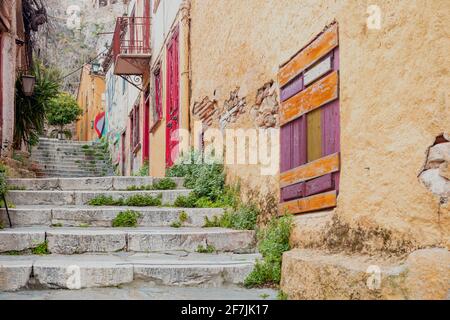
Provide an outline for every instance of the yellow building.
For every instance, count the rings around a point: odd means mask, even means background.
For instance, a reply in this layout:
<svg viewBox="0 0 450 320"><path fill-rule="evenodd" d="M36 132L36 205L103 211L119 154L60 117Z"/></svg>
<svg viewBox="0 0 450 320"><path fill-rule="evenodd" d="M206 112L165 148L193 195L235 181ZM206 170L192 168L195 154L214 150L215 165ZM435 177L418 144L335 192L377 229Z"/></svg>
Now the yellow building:
<svg viewBox="0 0 450 320"><path fill-rule="evenodd" d="M104 104L105 104L104 98L105 88L105 80L103 75L92 72L90 64L83 67L81 75L80 83L77 96L78 105L83 109L83 113L77 123L76 132L76 140L83 141L89 141L96 140L99 136L95 128L95 121L96 117L102 114L105 110Z"/></svg>

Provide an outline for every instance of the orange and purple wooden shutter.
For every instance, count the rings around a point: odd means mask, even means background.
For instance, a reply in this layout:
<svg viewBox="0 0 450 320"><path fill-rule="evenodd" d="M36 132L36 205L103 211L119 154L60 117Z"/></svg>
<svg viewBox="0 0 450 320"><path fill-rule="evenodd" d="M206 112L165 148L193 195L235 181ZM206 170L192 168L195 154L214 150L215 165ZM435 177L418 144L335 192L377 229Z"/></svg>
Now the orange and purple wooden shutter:
<svg viewBox="0 0 450 320"><path fill-rule="evenodd" d="M339 83L339 62L338 31L337 24L333 24L322 33L279 69L278 79L280 87L281 107L280 121L281 127L280 194L280 214L290 213L295 214L315 211L336 206L336 201L339 188L340 153Z"/></svg>

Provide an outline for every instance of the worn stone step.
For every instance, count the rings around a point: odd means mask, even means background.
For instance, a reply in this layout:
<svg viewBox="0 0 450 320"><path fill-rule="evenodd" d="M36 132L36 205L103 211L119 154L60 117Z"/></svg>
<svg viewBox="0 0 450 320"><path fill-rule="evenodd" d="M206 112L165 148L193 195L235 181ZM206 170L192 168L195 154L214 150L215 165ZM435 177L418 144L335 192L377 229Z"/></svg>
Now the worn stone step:
<svg viewBox="0 0 450 320"><path fill-rule="evenodd" d="M88 176L93 177L99 177L106 176L110 174L110 172L95 171L85 170L74 171L74 170L70 171L66 170L35 170L36 174L40 177L69 177L67 178L74 177L84 177Z"/></svg>
<svg viewBox="0 0 450 320"><path fill-rule="evenodd" d="M85 159L80 160L66 159L45 158L41 158L43 159L34 160L34 162L43 165L67 165L78 166L82 165L86 162L90 163L89 162L93 160L89 160ZM106 160L94 159L95 163L98 164L110 165L110 163Z"/></svg>
<svg viewBox="0 0 450 320"><path fill-rule="evenodd" d="M41 163L38 165L38 169L42 171L66 171L70 172L77 171L86 171L95 170L93 169L100 171L103 169L109 169L109 166L105 164L101 163L93 162L95 163L90 163L89 161L85 161L84 163L65 164L59 163L52 163L54 164L46 163Z"/></svg>
<svg viewBox="0 0 450 320"><path fill-rule="evenodd" d="M185 189L178 189L176 190L141 191L85 191L81 190L73 191L64 191L56 190L52 191L44 190L17 190L9 191L6 196L7 200L16 205L81 205L88 204L89 201L97 197L102 196L111 197L116 200L121 199L125 199L134 195L145 195L157 197L161 195L163 204L172 205L179 195L187 196L192 191Z"/></svg>
<svg viewBox="0 0 450 320"><path fill-rule="evenodd" d="M71 178L52 178L30 179L8 179L8 185L24 188L27 190L61 190L65 191L70 190L93 190L97 191L102 190L108 191L109 190L125 190L129 187L134 186L138 187L151 185L160 181L163 178L126 176L110 176L106 177L93 177ZM171 178L177 185L177 189L183 189L184 178Z"/></svg>
<svg viewBox="0 0 450 320"><path fill-rule="evenodd" d="M173 222L178 221L181 213L183 212L187 214L188 220L182 225L188 227L203 227L205 220L205 216L211 219L215 216L221 216L223 213L223 209L217 208L208 208L204 209L196 208L177 208L141 207L107 207L73 206L56 207L50 206L20 206L9 210L10 216L14 227L41 226L61 225L67 227L76 227L82 225L88 225L92 227L111 227L113 219L121 212L131 210L139 212L141 216L138 220L138 225L142 227L159 227L170 226ZM5 226L9 225L5 208L0 208L0 222Z"/></svg>
<svg viewBox="0 0 450 320"><path fill-rule="evenodd" d="M32 227L28 228L19 228L7 229L0 231L0 252L23 251L35 248L44 242L48 241L48 249L51 253L67 255L85 253L108 253L121 251L138 252L182 251L194 252L201 246L205 248L209 245L213 245L217 252L226 252L247 253L255 251L255 232L217 228L169 228L165 227L113 228L67 228Z"/></svg>
<svg viewBox="0 0 450 320"><path fill-rule="evenodd" d="M58 177L73 178L80 178L88 176L91 177L102 177L110 175L112 173L108 172L107 174L103 174L103 173L98 174L87 172L85 172L77 174L68 174L70 173L64 174L48 172L34 172L36 173L36 177L41 178L54 178Z"/></svg>
<svg viewBox="0 0 450 320"><path fill-rule="evenodd" d="M62 140L50 138L40 138L39 140L39 144L60 144L85 145L85 144L90 145L94 143L93 141L82 141L66 140Z"/></svg>
<svg viewBox="0 0 450 320"><path fill-rule="evenodd" d="M230 284L241 284L252 270L255 262L259 255L255 254L188 254L180 252L176 253L166 254L125 254L60 256L56 255L42 256L0 256L0 291L15 291L27 288L75 289L116 286L135 281L144 281L151 284L179 286L214 287L224 286Z"/></svg>
<svg viewBox="0 0 450 320"><path fill-rule="evenodd" d="M334 253L322 250L304 249L294 249L283 254L281 289L288 294L290 299L312 300L385 299L447 299L450 277L449 269L450 263L450 252L444 248L419 249L411 253L406 259L359 255L350 255L343 253Z"/></svg>

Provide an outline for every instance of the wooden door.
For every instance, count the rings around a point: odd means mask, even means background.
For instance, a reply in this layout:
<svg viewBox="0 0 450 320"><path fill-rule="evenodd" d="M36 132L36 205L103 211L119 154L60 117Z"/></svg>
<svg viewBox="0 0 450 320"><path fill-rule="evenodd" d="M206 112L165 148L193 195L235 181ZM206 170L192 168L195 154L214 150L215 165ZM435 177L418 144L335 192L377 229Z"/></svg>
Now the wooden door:
<svg viewBox="0 0 450 320"><path fill-rule="evenodd" d="M142 151L143 162L145 162L149 160L149 145L150 123L150 99L151 97L149 88L148 87L144 96L144 106L143 133L143 153Z"/></svg>
<svg viewBox="0 0 450 320"><path fill-rule="evenodd" d="M126 174L126 131L122 133L121 142L121 161L122 169L121 167L122 175L125 176Z"/></svg>
<svg viewBox="0 0 450 320"><path fill-rule="evenodd" d="M278 79L280 87L281 107L280 122L281 126L280 143L281 148L280 171L280 214L290 213L295 214L335 207L339 188L340 150L339 89L339 57L337 24L333 24L311 42L289 61L279 69Z"/></svg>
<svg viewBox="0 0 450 320"><path fill-rule="evenodd" d="M178 156L178 150L179 138L178 134L179 124L179 48L179 33L177 28L172 36L167 48L167 82L166 89L167 87L166 100L166 166L171 167Z"/></svg>

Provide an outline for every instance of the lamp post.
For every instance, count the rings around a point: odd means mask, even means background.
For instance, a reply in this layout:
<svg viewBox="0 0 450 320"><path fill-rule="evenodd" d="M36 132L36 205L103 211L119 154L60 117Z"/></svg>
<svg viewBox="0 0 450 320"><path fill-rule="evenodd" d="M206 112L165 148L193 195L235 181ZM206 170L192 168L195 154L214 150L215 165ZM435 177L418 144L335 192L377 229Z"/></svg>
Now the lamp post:
<svg viewBox="0 0 450 320"><path fill-rule="evenodd" d="M34 76L30 75L22 75L22 88L25 96L32 96L33 94L36 81L36 79Z"/></svg>

